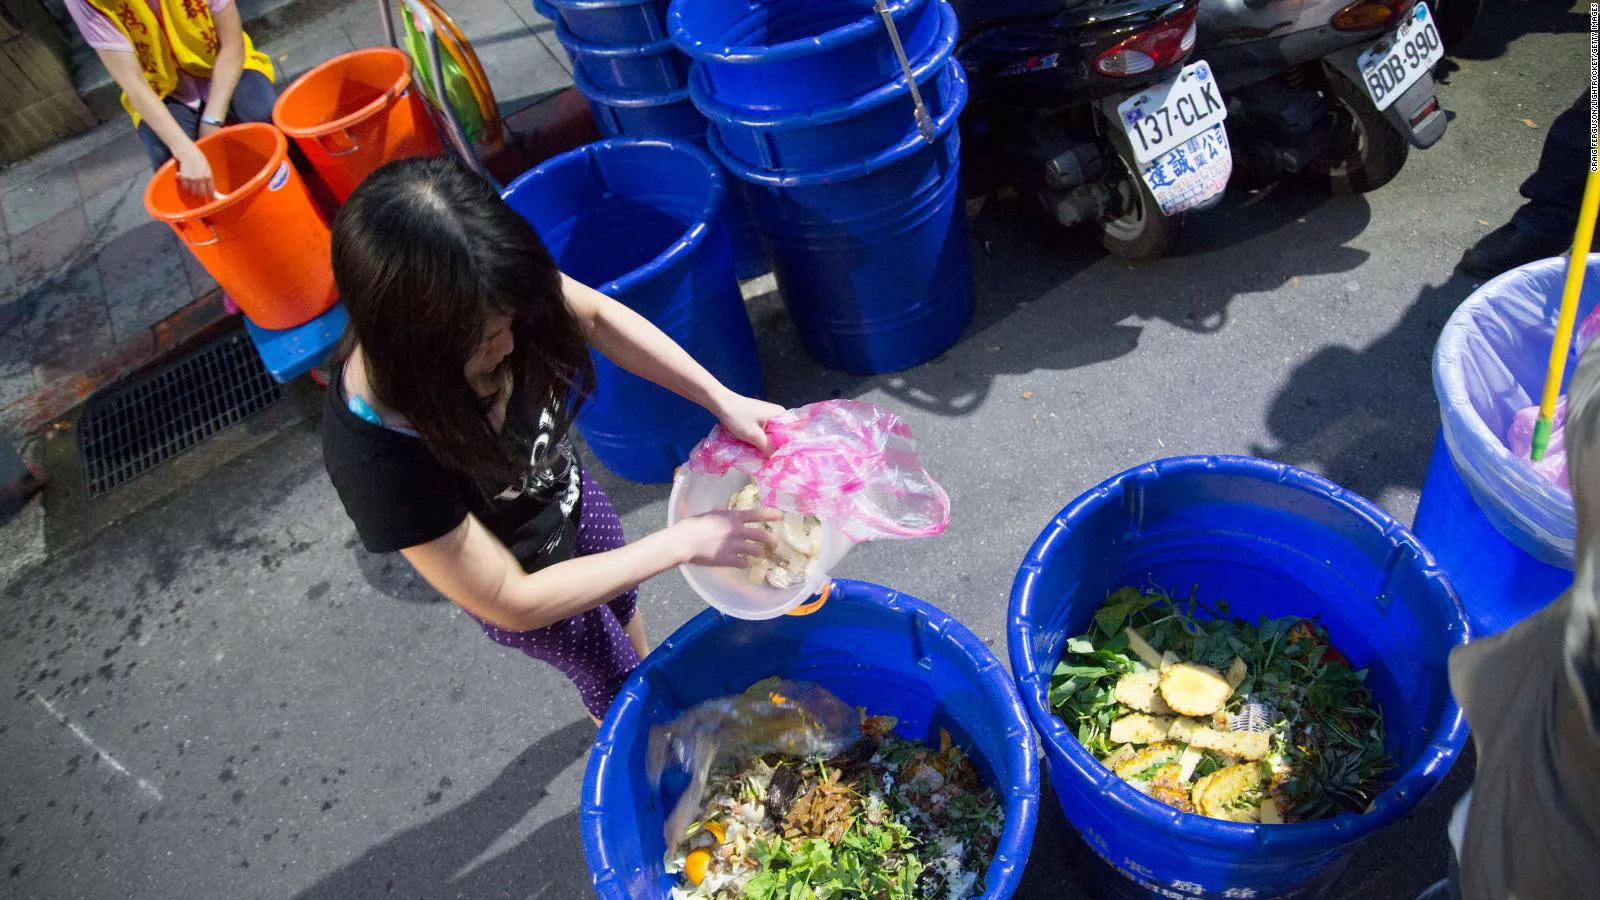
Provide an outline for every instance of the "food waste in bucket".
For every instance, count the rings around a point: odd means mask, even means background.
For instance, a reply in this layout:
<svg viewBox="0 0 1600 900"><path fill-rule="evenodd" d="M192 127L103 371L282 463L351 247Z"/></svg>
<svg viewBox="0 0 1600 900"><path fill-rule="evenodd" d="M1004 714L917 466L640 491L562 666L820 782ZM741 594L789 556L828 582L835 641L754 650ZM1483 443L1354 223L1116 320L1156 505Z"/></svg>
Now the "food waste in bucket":
<svg viewBox="0 0 1600 900"><path fill-rule="evenodd" d="M1056 713L1100 762L1135 789L1180 811L1231 822L1277 824L1328 818L1342 812L1363 813L1383 789L1391 766L1384 744L1383 720L1359 671L1354 670L1317 620L1293 616L1248 620L1232 615L1225 597L1205 596L1197 584L1186 599L1176 598L1161 587L1123 587L1111 593L1085 633L1071 639L1051 678L1050 700Z"/></svg>
<svg viewBox="0 0 1600 900"><path fill-rule="evenodd" d="M764 455L719 425L697 446L675 477L668 505L668 525L690 516L730 507L730 500L753 484L761 506L782 510L788 516L814 517L822 531L800 586L780 588L751 579L745 570L688 565L679 568L692 588L711 606L737 618L756 620L813 613L828 597L829 574L857 542L880 539L907 539L937 536L949 525L949 496L921 465L909 426L892 411L860 401L832 400L786 411L766 423L771 453Z"/></svg>
<svg viewBox="0 0 1600 900"><path fill-rule="evenodd" d="M673 895L688 900L714 900L722 897L863 896L893 900L945 897L969 898L985 893L983 879L1004 830L1004 809L968 754L943 730L937 747L893 735L897 720L852 708L820 685L772 678L759 681L742 694L703 701L668 724L650 729L648 777L651 789L659 791L665 775L687 776L689 783L668 817L662 839L669 848L666 870L683 878Z"/></svg>
<svg viewBox="0 0 1600 900"><path fill-rule="evenodd" d="M741 694L758 682L772 677L820 686L850 710L897 719L894 736L921 743L937 753L945 731L976 767L983 785L994 789L1003 811L1003 828L983 880L985 900L1011 897L1019 887L1036 823L1039 784L1036 744L1012 683L985 644L951 616L925 602L878 585L840 579L832 602L813 616L750 622L705 610L664 641L630 677L602 725L584 778L582 819L585 853L596 895L604 900L669 897L682 880L666 871L669 857L663 829L690 779L680 768L652 788L648 774L651 729L671 723L702 703Z"/></svg>
<svg viewBox="0 0 1600 900"><path fill-rule="evenodd" d="M1466 723L1449 690L1445 660L1471 634L1461 602L1437 563L1416 538L1379 508L1317 476L1283 464L1240 457L1185 457L1152 462L1113 477L1069 503L1041 533L1018 571L1008 612L1007 638L1013 673L1045 748L1046 764L1065 815L1110 872L1114 895L1210 897L1248 890L1257 898L1312 896L1329 886L1358 843L1402 818L1442 781L1466 739ZM1294 616L1317 619L1334 646L1364 678L1383 717L1384 748L1393 764L1387 785L1366 812L1283 825L1221 821L1180 811L1146 795L1117 777L1079 739L1077 730L1057 715L1050 684L1074 637L1084 634L1113 591L1156 584L1186 594L1191 586L1229 601L1229 614L1253 621Z"/></svg>

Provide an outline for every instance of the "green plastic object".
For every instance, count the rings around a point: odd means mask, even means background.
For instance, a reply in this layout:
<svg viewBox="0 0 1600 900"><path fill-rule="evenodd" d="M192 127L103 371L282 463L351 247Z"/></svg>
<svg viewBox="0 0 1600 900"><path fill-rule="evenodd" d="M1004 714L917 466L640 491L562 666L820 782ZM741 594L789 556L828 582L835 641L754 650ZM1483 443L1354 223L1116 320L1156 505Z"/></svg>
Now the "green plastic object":
<svg viewBox="0 0 1600 900"><path fill-rule="evenodd" d="M486 129L484 119L471 83L454 58L447 52L441 52L441 61L448 100L468 141L475 145L483 142ZM418 80L432 99L439 96L433 86L426 41L416 27L409 7L402 6L403 20L406 34L405 41Z"/></svg>
<svg viewBox="0 0 1600 900"><path fill-rule="evenodd" d="M1530 455L1532 461L1537 462L1543 459L1548 448L1553 428L1553 422L1549 419L1541 417L1536 420L1531 440Z"/></svg>

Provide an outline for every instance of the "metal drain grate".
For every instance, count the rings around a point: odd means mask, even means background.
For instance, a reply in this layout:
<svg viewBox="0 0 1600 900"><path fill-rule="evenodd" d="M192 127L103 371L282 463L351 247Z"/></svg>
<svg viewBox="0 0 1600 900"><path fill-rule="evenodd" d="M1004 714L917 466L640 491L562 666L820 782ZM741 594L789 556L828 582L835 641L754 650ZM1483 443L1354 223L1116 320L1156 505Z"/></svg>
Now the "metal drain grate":
<svg viewBox="0 0 1600 900"><path fill-rule="evenodd" d="M276 403L284 396L284 389L269 376L248 338L241 332L224 337L138 381L92 397L86 405L77 430L88 498L93 500L146 473L219 432Z"/></svg>

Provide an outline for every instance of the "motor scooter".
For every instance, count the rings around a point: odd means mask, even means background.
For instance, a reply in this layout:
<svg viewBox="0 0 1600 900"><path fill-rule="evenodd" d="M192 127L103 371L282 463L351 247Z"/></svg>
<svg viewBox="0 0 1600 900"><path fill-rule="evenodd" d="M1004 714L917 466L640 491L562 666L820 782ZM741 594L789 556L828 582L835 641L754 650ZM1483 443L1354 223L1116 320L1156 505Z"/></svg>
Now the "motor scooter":
<svg viewBox="0 0 1600 900"><path fill-rule="evenodd" d="M1096 227L1108 251L1131 260L1164 255L1178 237L1182 213L1214 203L1225 189L1233 164L1223 123L1229 112L1209 65L1191 60L1201 0L953 0L963 32L956 54L968 77L971 95L962 126L968 193L979 197L1008 186L1059 225Z"/></svg>
<svg viewBox="0 0 1600 900"><path fill-rule="evenodd" d="M1239 175L1246 183L1263 184L1287 175L1301 177L1333 193L1367 192L1385 185L1400 172L1412 147L1426 149L1443 137L1448 119L1436 95L1431 70L1445 55L1439 27L1427 4L1418 0L1203 0L1197 21L1198 53L1209 61L1230 107L1227 126Z"/></svg>

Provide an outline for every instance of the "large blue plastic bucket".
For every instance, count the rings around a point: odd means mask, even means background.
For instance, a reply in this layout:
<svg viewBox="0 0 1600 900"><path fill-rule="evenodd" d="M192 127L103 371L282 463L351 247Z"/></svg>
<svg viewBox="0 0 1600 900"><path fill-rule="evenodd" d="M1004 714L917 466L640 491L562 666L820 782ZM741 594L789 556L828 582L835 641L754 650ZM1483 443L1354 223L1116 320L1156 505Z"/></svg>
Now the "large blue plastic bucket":
<svg viewBox="0 0 1600 900"><path fill-rule="evenodd" d="M621 45L635 45L653 42L668 36L665 23L668 0L533 0L534 8L554 20L542 6L554 9L569 32L580 39L598 44Z"/></svg>
<svg viewBox="0 0 1600 900"><path fill-rule="evenodd" d="M650 791L645 773L648 732L698 702L745 691L754 682L773 675L821 684L847 703L899 719L899 735L938 744L941 727L972 754L987 783L996 787L1006 808L1005 828L986 878L986 898L1010 898L1018 886L1033 838L1039 800L1039 774L1033 733L1014 687L999 661L965 626L930 604L877 585L841 579L824 609L807 617L746 622L706 609L660 645L632 675L603 722L587 767L581 810L585 854L600 900L664 900L675 879L663 873L663 824L678 794Z"/></svg>
<svg viewBox="0 0 1600 900"><path fill-rule="evenodd" d="M704 64L696 64L690 85L694 104L713 123L728 151L751 165L774 171L801 171L834 166L873 155L897 145L916 128L916 111L906 79L902 76L859 97L827 107L801 111L771 112L746 111L724 104L711 95ZM943 28L929 53L913 64L913 74L930 114L937 118L952 99L955 66L949 63L955 48L959 28L954 10L945 2L934 3Z"/></svg>
<svg viewBox="0 0 1600 900"><path fill-rule="evenodd" d="M636 95L659 95L679 90L687 85L689 60L678 51L669 38L638 44L599 44L583 40L570 33L560 21L553 24L559 40L568 53L575 69L581 70L589 85L597 91L609 94Z"/></svg>
<svg viewBox="0 0 1600 900"><path fill-rule="evenodd" d="M727 106L752 110L804 110L830 106L862 96L902 74L886 26L868 0L680 0L672 4L668 17L671 35L680 48L703 65L709 95ZM940 0L889 0L887 5L909 60L924 58L941 32Z"/></svg>
<svg viewBox="0 0 1600 900"><path fill-rule="evenodd" d="M580 71L574 70L573 77L580 91L588 100L599 130L608 137L650 137L689 142L708 150L708 123L691 102L687 87L661 94L634 96L604 92L590 84ZM744 195L734 186L730 186L730 197L725 206L725 215L733 246L736 272L741 279L759 276L770 269Z"/></svg>
<svg viewBox="0 0 1600 900"><path fill-rule="evenodd" d="M1441 437L1437 442L1419 500L1413 531L1432 553L1457 590L1476 636L1482 637L1503 631L1543 608L1572 585L1573 571L1540 561L1509 540L1491 522L1463 482Z"/></svg>
<svg viewBox="0 0 1600 900"><path fill-rule="evenodd" d="M607 92L595 87L579 69L572 73L576 87L589 102L598 130L607 137L627 136L650 137L704 143L708 122L693 105L688 87L658 94L634 95Z"/></svg>
<svg viewBox="0 0 1600 900"><path fill-rule="evenodd" d="M805 349L822 364L856 374L875 374L903 370L933 359L957 342L973 311L971 262L960 182L960 145L955 123L967 96L966 80L958 68L952 68L953 93L937 124L937 139L929 145L912 128L898 146L859 161L826 169L784 173L767 172L735 158L713 131L711 148L734 175L745 182L759 231L769 244L778 285Z"/></svg>
<svg viewBox="0 0 1600 900"><path fill-rule="evenodd" d="M552 159L519 177L503 192L504 200L539 232L564 273L625 304L663 330L729 388L748 395L760 395L762 382L753 333L742 301L722 216L727 193L726 176L702 150L687 144L657 140L613 139L586 146ZM665 389L626 372L596 353L597 391L577 419L578 428L596 457L614 472L637 482L667 482L695 444L716 424L712 414Z"/></svg>
<svg viewBox="0 0 1600 900"><path fill-rule="evenodd" d="M769 272L771 267L746 196L743 183L735 179L730 179L728 201L725 207L724 220L730 234L736 273L741 281L759 277ZM707 135L703 134L692 143L711 154Z"/></svg>
<svg viewBox="0 0 1600 900"><path fill-rule="evenodd" d="M1443 436L1459 475L1484 514L1505 538L1542 563L1570 569L1573 564L1577 520L1570 493L1546 480L1507 448L1507 435L1517 412L1537 405L1543 390L1567 273L1567 259L1554 257L1518 267L1484 284L1456 308L1441 331L1433 362L1433 379L1440 406ZM1592 254L1587 261L1577 313L1581 322L1600 306L1600 254ZM1568 356L1567 377L1577 370L1577 341Z"/></svg>
<svg viewBox="0 0 1600 900"><path fill-rule="evenodd" d="M1074 500L1043 530L1017 573L1009 609L1008 650L1025 705L1043 739L1048 774L1065 814L1095 852L1127 877L1116 881L1127 896L1280 898L1314 895L1329 885L1359 841L1402 818L1444 778L1467 736L1466 723L1447 686L1446 656L1470 636L1465 614L1453 588L1426 549L1402 526L1373 504L1315 475L1279 463L1240 457L1185 457L1149 463L1115 476ZM1153 583L1184 595L1194 586L1205 600L1225 599L1238 617L1320 616L1338 649L1358 668L1369 668L1368 683L1385 719L1387 748L1396 764L1393 782L1367 813L1291 825L1240 825L1180 812L1134 790L1097 762L1050 709L1048 685L1068 638L1084 633L1110 590Z"/></svg>

